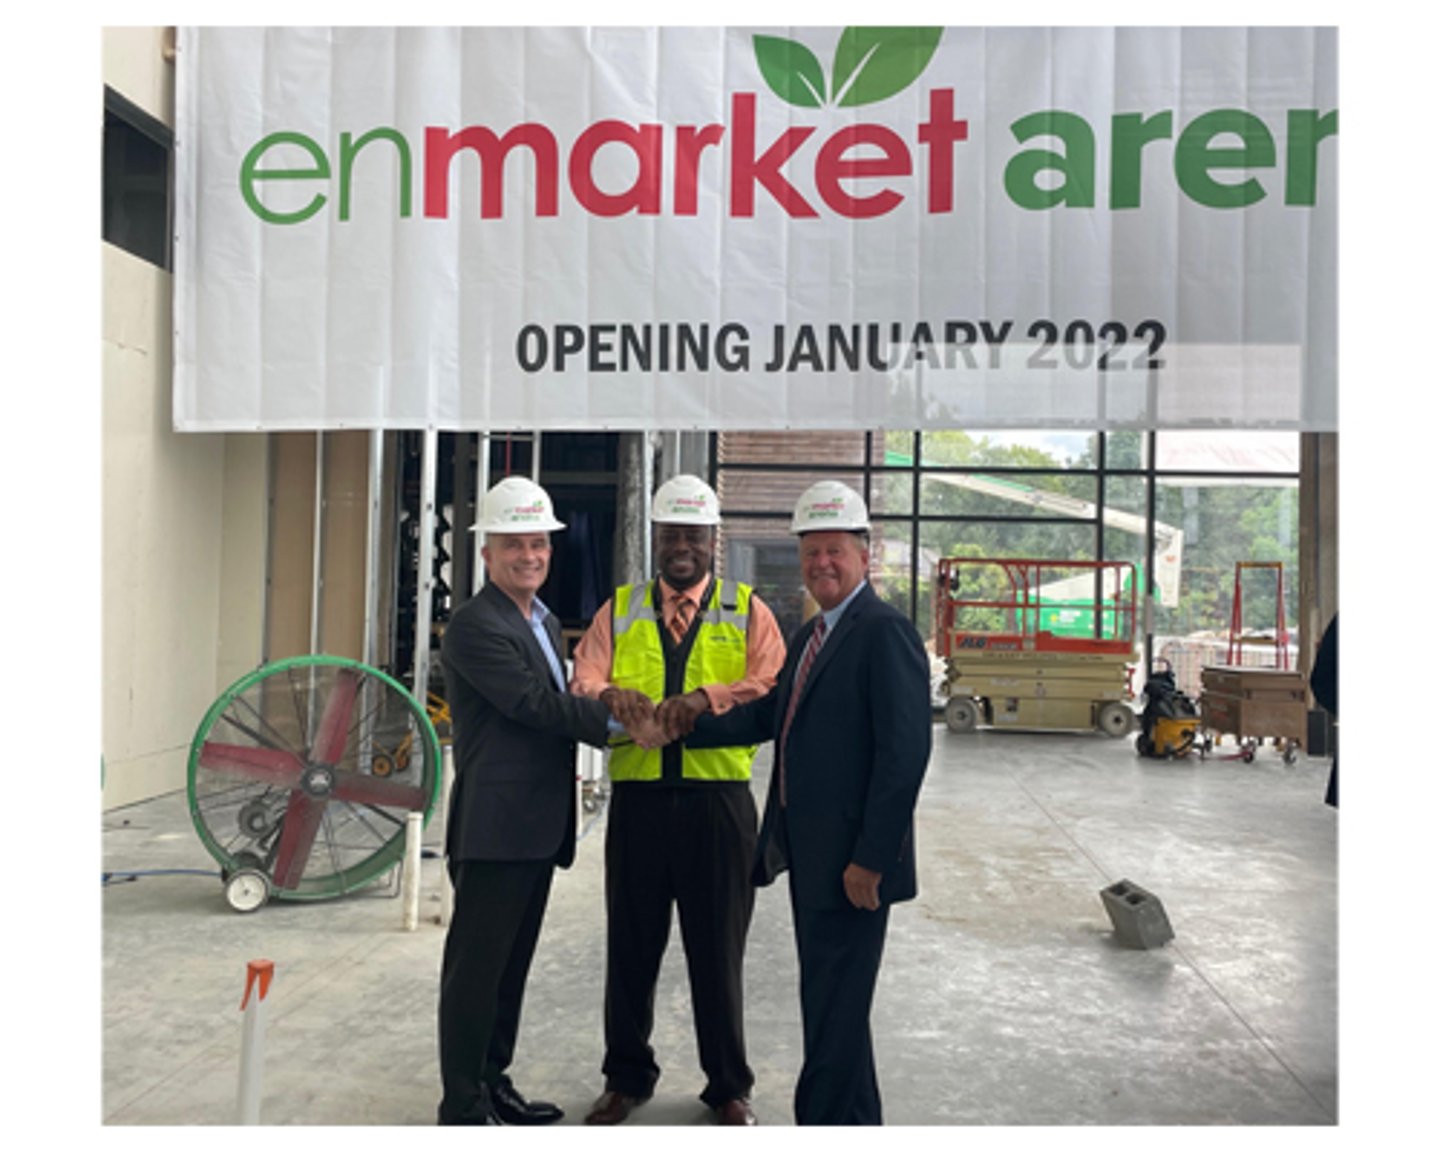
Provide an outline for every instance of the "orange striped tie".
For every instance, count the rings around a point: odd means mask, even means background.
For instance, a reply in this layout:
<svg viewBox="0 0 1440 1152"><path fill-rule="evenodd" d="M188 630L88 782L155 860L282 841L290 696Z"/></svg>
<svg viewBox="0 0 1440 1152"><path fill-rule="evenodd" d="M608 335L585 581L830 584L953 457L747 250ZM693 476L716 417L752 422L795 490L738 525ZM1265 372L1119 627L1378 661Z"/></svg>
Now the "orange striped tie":
<svg viewBox="0 0 1440 1152"><path fill-rule="evenodd" d="M689 628L694 609L693 601L682 594L676 594L672 599L673 612L670 627L671 634L677 644L683 641Z"/></svg>

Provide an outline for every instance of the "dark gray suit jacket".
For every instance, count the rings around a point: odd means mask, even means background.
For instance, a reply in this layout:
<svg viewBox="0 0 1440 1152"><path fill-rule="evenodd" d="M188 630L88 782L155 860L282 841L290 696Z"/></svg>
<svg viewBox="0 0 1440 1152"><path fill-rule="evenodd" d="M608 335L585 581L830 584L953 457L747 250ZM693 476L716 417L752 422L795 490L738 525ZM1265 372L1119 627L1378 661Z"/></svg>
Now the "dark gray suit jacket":
<svg viewBox="0 0 1440 1152"><path fill-rule="evenodd" d="M763 886L788 866L794 898L799 906L819 909L848 907L841 876L850 862L883 874L879 898L886 904L911 899L917 894L912 816L931 750L932 724L928 657L910 620L881 600L867 584L856 596L821 649L799 699L787 742L785 834L782 842L779 829L778 771L773 770L759 838L754 881ZM775 692L718 716L701 716L689 742L696 747L754 743L777 739L789 704L795 672L814 627L814 619L795 631Z"/></svg>
<svg viewBox="0 0 1440 1152"><path fill-rule="evenodd" d="M453 860L524 861L554 858L562 868L573 862L576 831L575 756L577 739L602 748L607 742L608 709L601 703L560 691L530 626L510 597L494 585L488 585L456 611L445 630L442 652L455 744L455 774L446 839L446 854ZM558 622L552 614L545 623L557 656L563 652Z"/></svg>

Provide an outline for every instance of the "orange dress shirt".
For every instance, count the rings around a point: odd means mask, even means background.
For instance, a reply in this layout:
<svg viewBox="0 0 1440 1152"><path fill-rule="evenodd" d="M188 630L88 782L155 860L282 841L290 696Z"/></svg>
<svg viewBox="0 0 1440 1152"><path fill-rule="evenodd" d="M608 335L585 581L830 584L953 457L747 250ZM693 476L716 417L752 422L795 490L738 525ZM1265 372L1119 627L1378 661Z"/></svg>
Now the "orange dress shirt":
<svg viewBox="0 0 1440 1152"><path fill-rule="evenodd" d="M772 611L756 596L752 596L747 634L747 676L730 684L713 684L700 686L710 702L712 712L718 715L737 705L763 696L774 687L786 655L784 639ZM574 652L574 669L571 692L595 699L612 685L610 679L613 653L612 600L607 600L596 613ZM662 578L659 582L662 597L661 624L668 629L677 610L671 600L677 594ZM705 581L679 593L693 603L692 619L701 609L713 578L708 576Z"/></svg>

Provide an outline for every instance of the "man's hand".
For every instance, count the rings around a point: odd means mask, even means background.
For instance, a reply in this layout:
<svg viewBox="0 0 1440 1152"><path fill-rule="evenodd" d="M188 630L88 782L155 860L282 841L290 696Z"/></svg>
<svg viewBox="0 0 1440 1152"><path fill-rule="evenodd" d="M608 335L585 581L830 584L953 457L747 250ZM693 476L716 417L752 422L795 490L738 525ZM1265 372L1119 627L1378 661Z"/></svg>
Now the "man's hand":
<svg viewBox="0 0 1440 1152"><path fill-rule="evenodd" d="M627 726L627 732L634 743L645 749L650 750L658 749L670 742L665 730L657 720L652 717Z"/></svg>
<svg viewBox="0 0 1440 1152"><path fill-rule="evenodd" d="M852 862L847 867L843 875L843 882L847 897L854 907L874 911L880 908L879 891L882 874L868 870Z"/></svg>
<svg viewBox="0 0 1440 1152"><path fill-rule="evenodd" d="M612 687L603 690L599 698L609 709L614 719L628 730L653 724L655 720L655 706L648 696L637 690Z"/></svg>
<svg viewBox="0 0 1440 1152"><path fill-rule="evenodd" d="M656 719L664 730L667 740L682 739L693 731L696 718L711 709L709 697L702 691L698 689L686 694L669 697L656 708Z"/></svg>

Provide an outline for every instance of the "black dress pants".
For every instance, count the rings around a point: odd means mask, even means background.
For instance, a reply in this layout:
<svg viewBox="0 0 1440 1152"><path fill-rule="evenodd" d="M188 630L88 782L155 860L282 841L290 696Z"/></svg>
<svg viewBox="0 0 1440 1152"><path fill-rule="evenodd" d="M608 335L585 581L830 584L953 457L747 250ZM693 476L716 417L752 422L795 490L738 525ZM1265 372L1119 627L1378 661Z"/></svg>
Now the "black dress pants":
<svg viewBox="0 0 1440 1152"><path fill-rule="evenodd" d="M443 952L439 1009L439 1049L443 1094L438 1114L441 1125L472 1122L490 1109L489 1089L503 1079L514 1055L525 985L547 903L554 869L554 861L500 862L462 860L449 862L454 889L453 913Z"/></svg>
<svg viewBox="0 0 1440 1152"><path fill-rule="evenodd" d="M604 1021L606 1052L602 1068L607 1089L640 1098L649 1098L661 1073L651 1044L656 983L671 928L671 909L677 907L686 959L699 1059L707 1081L700 1098L712 1108L750 1093L754 1078L746 1057L743 1021L743 955L755 897L750 875L757 835L756 808L748 786L686 787L619 782L613 789L607 821L606 860L607 949Z"/></svg>
<svg viewBox="0 0 1440 1152"><path fill-rule="evenodd" d="M803 1062L793 1098L797 1125L880 1125L883 1121L870 1024L870 1013L888 925L888 905L871 912L853 907L806 909L795 906L792 893L792 905L799 964L803 1037Z"/></svg>

